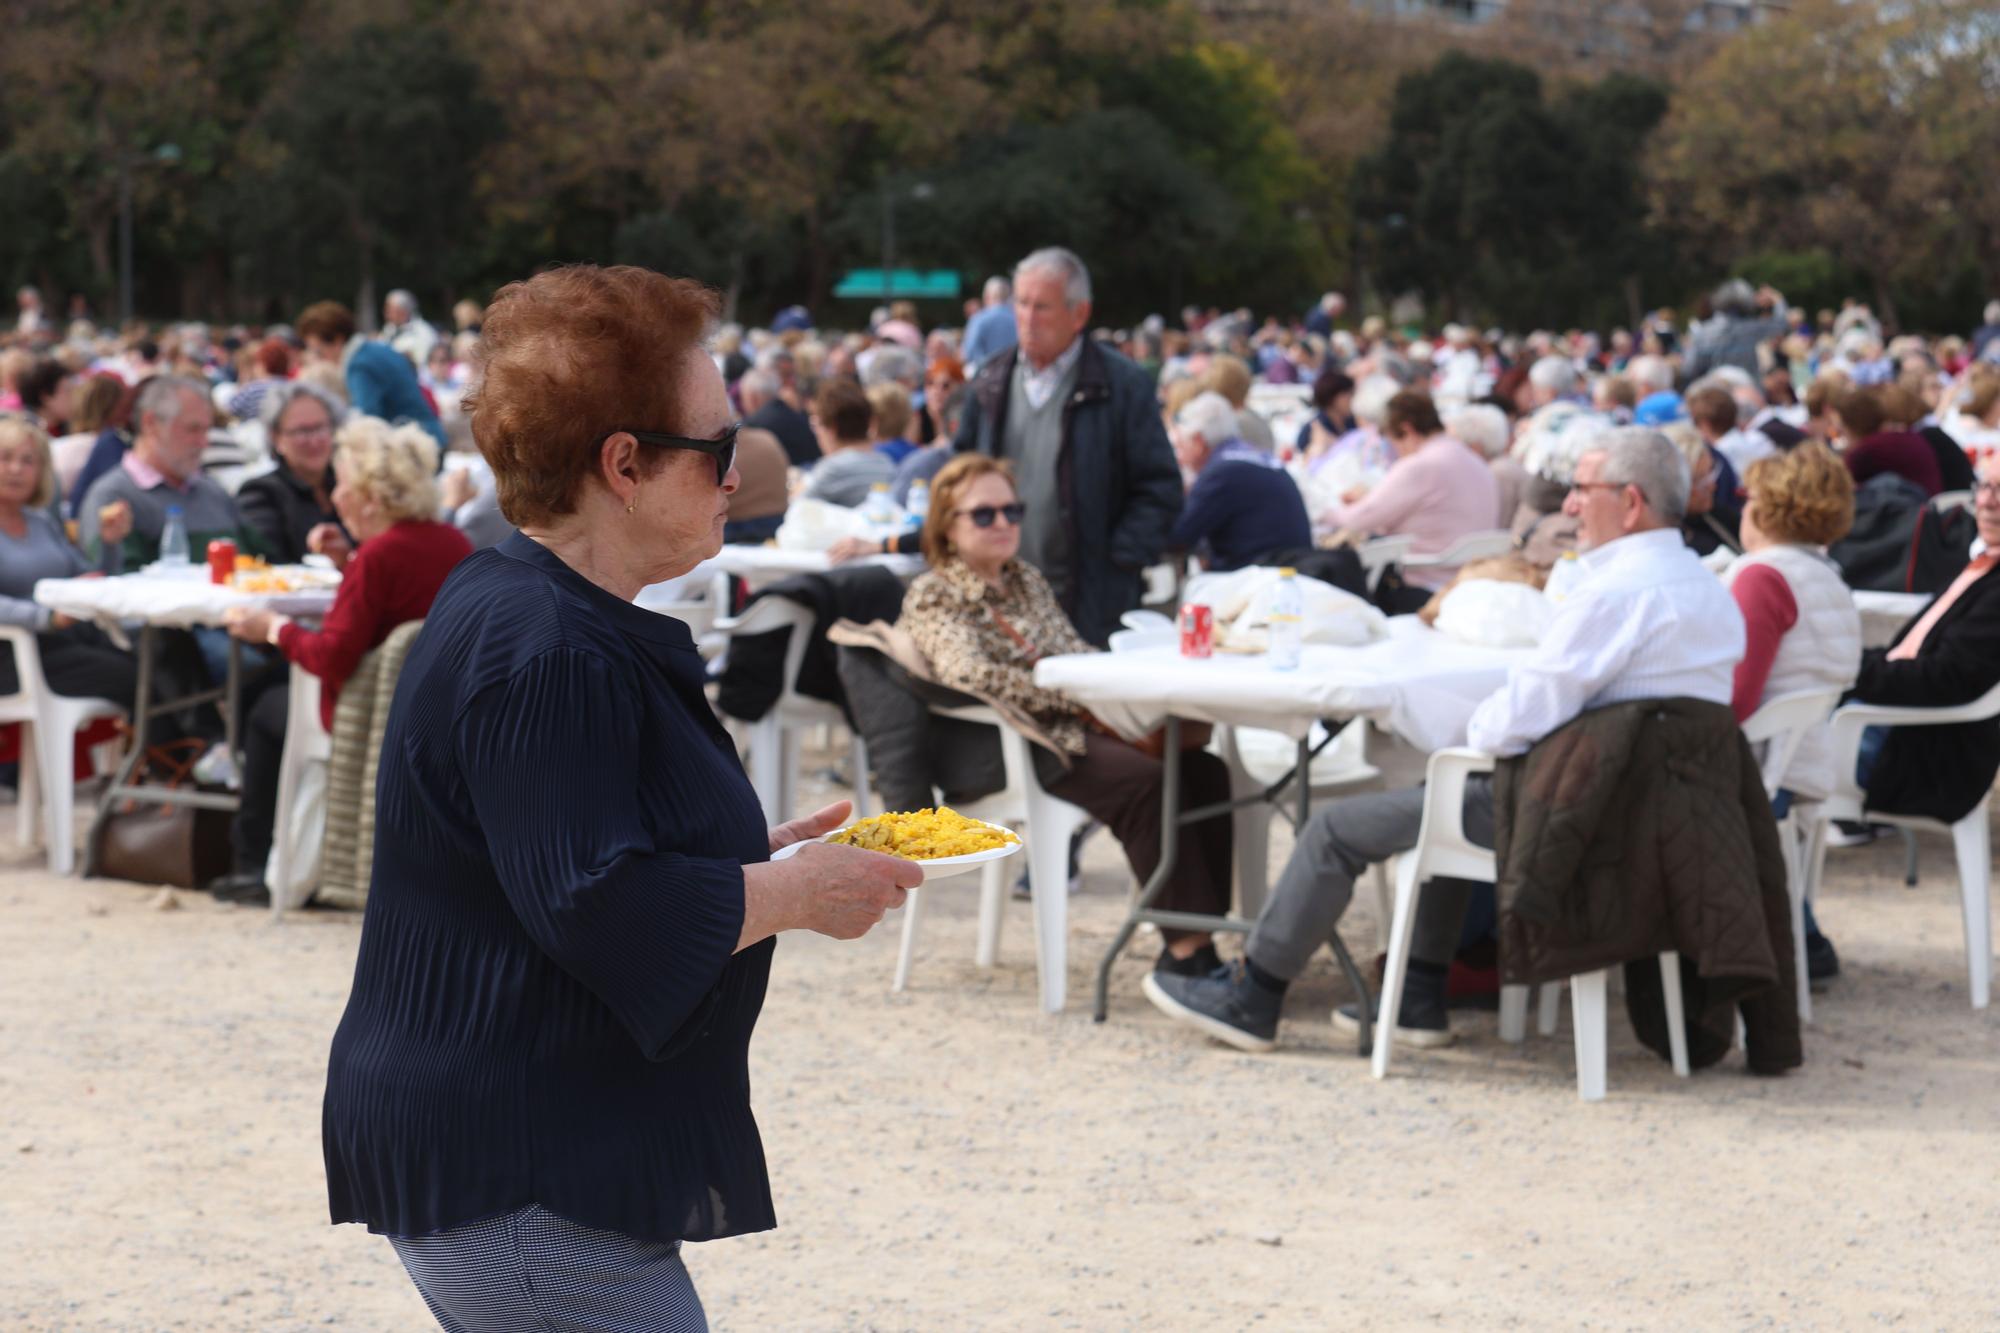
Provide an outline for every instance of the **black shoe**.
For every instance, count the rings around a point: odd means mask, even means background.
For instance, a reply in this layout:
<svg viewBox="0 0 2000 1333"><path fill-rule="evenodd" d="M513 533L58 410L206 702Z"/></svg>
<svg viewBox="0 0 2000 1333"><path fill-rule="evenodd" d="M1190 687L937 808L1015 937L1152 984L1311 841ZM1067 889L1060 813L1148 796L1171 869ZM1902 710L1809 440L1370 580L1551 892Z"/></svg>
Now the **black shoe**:
<svg viewBox="0 0 2000 1333"><path fill-rule="evenodd" d="M1413 972L1406 978L1397 1020L1396 1037L1398 1042L1418 1048L1435 1048L1449 1045L1453 1039L1444 998L1442 978L1430 985L1422 984ZM1348 1035L1358 1035L1360 1028L1358 1004L1350 1003L1339 1007L1331 1014L1331 1022L1336 1030ZM1377 999L1370 1008L1371 1029L1379 1026L1380 1006Z"/></svg>
<svg viewBox="0 0 2000 1333"><path fill-rule="evenodd" d="M1142 980L1142 991L1161 1012L1239 1050L1268 1053L1277 1046L1275 1038L1283 997L1254 983L1241 960L1209 976L1191 977L1156 971L1148 973Z"/></svg>
<svg viewBox="0 0 2000 1333"><path fill-rule="evenodd" d="M1891 831L1890 826L1841 820L1837 820L1826 838L1826 845L1838 848L1848 848L1868 845Z"/></svg>
<svg viewBox="0 0 2000 1333"><path fill-rule="evenodd" d="M239 871L210 882L205 888L217 901L246 905L270 905L270 895L261 873Z"/></svg>
<svg viewBox="0 0 2000 1333"><path fill-rule="evenodd" d="M1156 973L1187 977L1207 977L1218 971L1223 965L1218 953L1212 943L1204 945L1194 953L1184 958L1177 958L1163 948L1154 968Z"/></svg>
<svg viewBox="0 0 2000 1333"><path fill-rule="evenodd" d="M1838 955L1830 939L1818 932L1806 936L1806 963L1809 981L1824 981L1838 977L1840 967Z"/></svg>

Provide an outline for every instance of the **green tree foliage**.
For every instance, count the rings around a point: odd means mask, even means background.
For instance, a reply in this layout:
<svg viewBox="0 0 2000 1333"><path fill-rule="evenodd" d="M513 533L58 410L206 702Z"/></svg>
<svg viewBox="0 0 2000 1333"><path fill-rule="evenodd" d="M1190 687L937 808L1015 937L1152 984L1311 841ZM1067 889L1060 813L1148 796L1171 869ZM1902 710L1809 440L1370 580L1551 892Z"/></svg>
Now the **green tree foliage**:
<svg viewBox="0 0 2000 1333"><path fill-rule="evenodd" d="M1370 276L1388 292L1419 291L1455 317L1498 320L1515 326L1620 317L1659 254L1658 240L1646 234L1634 156L1666 109L1666 91L1651 82L1617 74L1547 101L1538 75L1523 66L1452 52L1396 85L1385 142L1356 167L1356 224Z"/></svg>

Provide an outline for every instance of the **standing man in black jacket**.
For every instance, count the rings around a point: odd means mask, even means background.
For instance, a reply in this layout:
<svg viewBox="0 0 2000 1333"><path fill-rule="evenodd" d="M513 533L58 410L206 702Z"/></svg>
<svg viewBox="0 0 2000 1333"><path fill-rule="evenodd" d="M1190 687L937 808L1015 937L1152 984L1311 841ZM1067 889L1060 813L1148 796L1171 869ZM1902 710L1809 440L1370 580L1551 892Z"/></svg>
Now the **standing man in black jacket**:
<svg viewBox="0 0 2000 1333"><path fill-rule="evenodd" d="M1020 555L1045 575L1081 636L1103 646L1122 614L1140 604L1143 568L1160 558L1183 503L1183 484L1149 377L1133 362L1085 336L1092 306L1089 273L1079 258L1066 249L1051 247L1031 253L1014 271L1014 303L1019 345L985 364L973 382L954 446L959 452L974 449L1012 462L1025 512Z"/></svg>

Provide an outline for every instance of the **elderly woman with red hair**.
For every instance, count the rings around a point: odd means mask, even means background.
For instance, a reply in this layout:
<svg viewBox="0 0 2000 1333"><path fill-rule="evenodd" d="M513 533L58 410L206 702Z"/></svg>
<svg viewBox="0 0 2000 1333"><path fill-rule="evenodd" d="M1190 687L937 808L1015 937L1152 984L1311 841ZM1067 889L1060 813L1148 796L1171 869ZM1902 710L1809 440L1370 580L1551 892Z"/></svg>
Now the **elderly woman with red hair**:
<svg viewBox="0 0 2000 1333"><path fill-rule="evenodd" d="M680 1252L680 1245L774 1226L763 1155L749 1104L747 1053L779 931L807 928L842 939L862 935L923 876L916 863L848 847L817 844L774 864L770 852L838 826L846 801L773 830L702 692L704 669L686 625L632 605L641 588L683 574L719 549L731 491L735 430L722 377L700 343L716 300L702 285L633 268L574 266L503 287L486 312L484 377L467 406L514 537L464 560L440 592L400 677L379 766L374 873L350 1002L333 1042L322 1126L332 1217L385 1233L440 1323L449 1328L705 1328Z"/></svg>

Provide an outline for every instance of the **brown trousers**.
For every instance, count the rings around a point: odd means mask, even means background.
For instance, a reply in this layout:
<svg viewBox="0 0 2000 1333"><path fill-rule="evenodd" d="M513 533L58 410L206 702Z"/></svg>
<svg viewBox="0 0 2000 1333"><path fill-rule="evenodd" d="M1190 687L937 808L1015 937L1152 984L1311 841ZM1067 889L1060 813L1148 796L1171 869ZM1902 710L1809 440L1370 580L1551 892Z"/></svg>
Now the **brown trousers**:
<svg viewBox="0 0 2000 1333"><path fill-rule="evenodd" d="M1092 732L1086 736L1086 754L1071 757L1072 765L1066 772L1055 755L1037 748L1035 756L1038 774L1047 792L1082 808L1113 831L1142 885L1150 878L1160 862L1163 764L1124 742ZM1233 863L1233 825L1228 813L1181 827L1176 866L1153 905L1159 909L1216 915L1226 915L1231 902ZM1181 809L1227 801L1231 795L1227 766L1217 755L1192 749L1181 756ZM1162 934L1170 943L1191 932L1167 930Z"/></svg>

